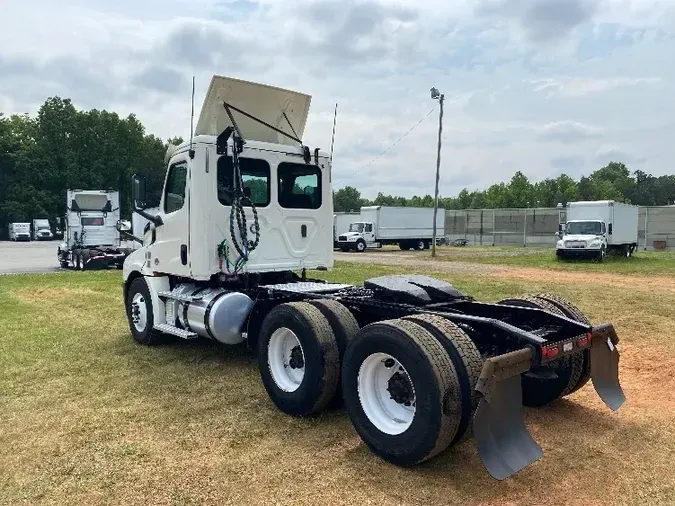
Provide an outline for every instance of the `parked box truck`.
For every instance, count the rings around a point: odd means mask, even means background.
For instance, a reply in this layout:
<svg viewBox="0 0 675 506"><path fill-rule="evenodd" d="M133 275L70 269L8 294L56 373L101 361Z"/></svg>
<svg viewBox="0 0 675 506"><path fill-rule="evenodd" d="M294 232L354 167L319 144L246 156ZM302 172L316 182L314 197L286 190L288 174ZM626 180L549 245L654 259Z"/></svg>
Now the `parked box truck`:
<svg viewBox="0 0 675 506"><path fill-rule="evenodd" d="M401 250L415 249L419 250L428 249L432 241L433 233L433 208L411 207L367 206L361 208L359 218L351 223L348 231L339 235L338 240L338 247L343 251L353 250L363 252L367 248L379 248L387 244L398 244ZM436 221L436 237L444 235L445 213L444 209L438 209Z"/></svg>
<svg viewBox="0 0 675 506"><path fill-rule="evenodd" d="M556 254L558 258L590 258L602 261L608 252L619 252L623 255L630 257L637 248L638 234L638 206L607 200L602 201L591 201L569 202L567 208L567 223L559 225L559 236L563 236L557 241Z"/></svg>
<svg viewBox="0 0 675 506"><path fill-rule="evenodd" d="M9 239L13 241L31 241L30 228L30 223L9 223Z"/></svg>

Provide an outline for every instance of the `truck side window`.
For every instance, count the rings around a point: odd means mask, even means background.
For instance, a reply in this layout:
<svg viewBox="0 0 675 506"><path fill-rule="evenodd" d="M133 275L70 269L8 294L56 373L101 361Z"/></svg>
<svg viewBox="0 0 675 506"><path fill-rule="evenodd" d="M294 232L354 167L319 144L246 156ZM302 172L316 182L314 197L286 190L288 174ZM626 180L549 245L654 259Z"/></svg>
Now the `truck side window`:
<svg viewBox="0 0 675 506"><path fill-rule="evenodd" d="M187 164L183 162L181 162L171 166L168 174L165 193L164 208L166 214L171 213L182 208L184 204L186 192Z"/></svg>
<svg viewBox="0 0 675 506"><path fill-rule="evenodd" d="M299 209L317 209L321 207L321 170L317 167L305 164L285 163L281 163L278 167L278 175L279 193L278 197L281 207Z"/></svg>
<svg viewBox="0 0 675 506"><path fill-rule="evenodd" d="M255 206L260 207L264 207L268 205L270 201L270 166L265 160L255 159L239 158L239 165L245 194L247 194ZM225 206L230 206L232 202L234 187L232 157L224 155L218 159L217 170L217 184L218 198L221 204Z"/></svg>
<svg viewBox="0 0 675 506"><path fill-rule="evenodd" d="M365 225L365 232L369 232L368 233L372 232L373 225L371 224L373 223L369 223Z"/></svg>

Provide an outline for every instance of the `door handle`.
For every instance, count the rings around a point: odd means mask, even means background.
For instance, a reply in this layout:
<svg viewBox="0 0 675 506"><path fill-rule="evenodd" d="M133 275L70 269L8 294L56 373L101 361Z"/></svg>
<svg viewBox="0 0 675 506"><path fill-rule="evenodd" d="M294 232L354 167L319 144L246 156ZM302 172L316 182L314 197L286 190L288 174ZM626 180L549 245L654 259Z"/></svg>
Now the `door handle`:
<svg viewBox="0 0 675 506"><path fill-rule="evenodd" d="M304 238L308 237L307 236L307 226L306 224L302 224L301 227L301 236Z"/></svg>
<svg viewBox="0 0 675 506"><path fill-rule="evenodd" d="M182 244L180 249L181 257L181 261L182 265L187 265L187 245L183 244Z"/></svg>

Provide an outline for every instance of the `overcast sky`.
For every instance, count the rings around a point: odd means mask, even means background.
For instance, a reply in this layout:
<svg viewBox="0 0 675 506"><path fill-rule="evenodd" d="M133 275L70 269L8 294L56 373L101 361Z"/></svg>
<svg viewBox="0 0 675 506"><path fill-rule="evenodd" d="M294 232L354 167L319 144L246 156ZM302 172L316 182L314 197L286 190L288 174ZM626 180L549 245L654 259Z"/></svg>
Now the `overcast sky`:
<svg viewBox="0 0 675 506"><path fill-rule="evenodd" d="M675 172L675 0L423 0L416 7L412 1L204 0L29 0L21 1L0 0L3 21L0 33L0 112L9 113L35 112L48 96L70 97L78 108L96 108L136 114L150 132L165 139L177 135L189 137L191 75L196 75L197 113L213 73L285 87L313 95L304 141L311 146L329 150L334 103L339 102L333 176L337 188L351 183L371 198L379 191L407 196L433 194L438 112L428 93L431 86L439 88L446 95L441 172L441 195L452 196L464 187L477 190L508 178L519 168L534 181L565 172L574 177L589 173L613 159L656 175ZM426 115L426 119L385 155L369 163Z"/></svg>

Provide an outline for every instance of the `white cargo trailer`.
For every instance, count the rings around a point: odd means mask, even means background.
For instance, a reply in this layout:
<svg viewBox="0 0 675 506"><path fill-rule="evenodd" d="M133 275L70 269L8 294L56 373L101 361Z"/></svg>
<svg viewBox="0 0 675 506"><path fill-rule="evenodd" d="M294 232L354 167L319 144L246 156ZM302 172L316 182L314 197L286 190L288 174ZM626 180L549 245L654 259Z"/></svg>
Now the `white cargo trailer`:
<svg viewBox="0 0 675 506"><path fill-rule="evenodd" d="M374 206L366 206L361 208L359 219L352 222L348 231L339 235L338 240L338 247L344 251L352 250L363 252L367 248L378 248L388 244L398 244L401 250L415 249L419 250L428 249L433 237L433 208L412 207ZM445 215L445 209L438 209L436 221L437 236L444 235Z"/></svg>
<svg viewBox="0 0 675 506"><path fill-rule="evenodd" d="M334 214L333 224L334 238L334 248L338 248L338 239L339 235L348 231L350 226L353 221L358 221L360 214L359 212L339 212Z"/></svg>
<svg viewBox="0 0 675 506"><path fill-rule="evenodd" d="M637 248L638 234L638 206L607 200L602 201L581 201L568 203L566 224L559 225L559 233L562 237L557 241L556 254L558 258L591 258L602 261L609 252L619 252L623 255L630 257Z"/></svg>

